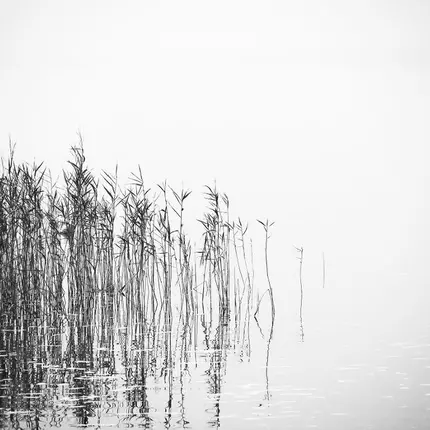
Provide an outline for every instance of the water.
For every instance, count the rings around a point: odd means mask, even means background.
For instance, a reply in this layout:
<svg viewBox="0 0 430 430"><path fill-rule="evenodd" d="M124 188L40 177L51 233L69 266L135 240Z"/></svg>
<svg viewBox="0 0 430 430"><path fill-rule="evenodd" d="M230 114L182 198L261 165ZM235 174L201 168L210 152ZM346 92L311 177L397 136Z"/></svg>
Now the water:
<svg viewBox="0 0 430 430"><path fill-rule="evenodd" d="M270 429L426 429L430 424L430 316L425 310L425 302L429 296L425 287L403 287L394 288L332 289L305 289L302 319L299 314L300 293L292 288L277 295L277 310L272 339L270 337L271 321L267 306L262 305L258 324L251 318L248 331L235 330L234 317L229 320L213 315L212 321L201 315L186 328L181 324L173 324L170 332L160 329L161 323L138 327L80 327L73 323L59 330L53 327L29 327L24 331L3 328L1 334L0 369L0 408L2 428L36 428L113 427L117 428Z"/></svg>

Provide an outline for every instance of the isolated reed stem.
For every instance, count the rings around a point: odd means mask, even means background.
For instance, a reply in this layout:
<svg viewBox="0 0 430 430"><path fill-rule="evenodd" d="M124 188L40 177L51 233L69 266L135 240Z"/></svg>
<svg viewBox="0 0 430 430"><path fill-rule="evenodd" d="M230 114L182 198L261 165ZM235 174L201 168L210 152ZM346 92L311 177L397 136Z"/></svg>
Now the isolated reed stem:
<svg viewBox="0 0 430 430"><path fill-rule="evenodd" d="M258 220L257 220L263 227L265 231L265 260L266 276L268 283L269 289L268 289L270 297L272 309L272 319L274 319L275 315L275 306L272 286L271 283L269 274L268 253L268 240L270 236L269 235L269 228L275 223L273 222L269 224L269 220L267 220L263 223L262 221Z"/></svg>

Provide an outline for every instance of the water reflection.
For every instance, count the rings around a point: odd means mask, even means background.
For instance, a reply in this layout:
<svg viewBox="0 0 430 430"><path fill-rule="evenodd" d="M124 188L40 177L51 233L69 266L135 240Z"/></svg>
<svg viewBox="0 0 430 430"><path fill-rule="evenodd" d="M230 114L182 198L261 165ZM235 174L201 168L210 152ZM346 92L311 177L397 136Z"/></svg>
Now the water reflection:
<svg viewBox="0 0 430 430"><path fill-rule="evenodd" d="M305 428L317 425L327 428L353 428L371 424L376 404L391 428L396 428L398 422L408 420L419 428L430 420L428 412L430 377L428 323L419 331L418 323L414 323L414 331L395 336L391 342L376 343L378 328L372 327L374 336L370 341L360 325L325 321L308 318L308 337L306 345L290 342L295 336L293 330L290 337L282 324L271 325L270 318L261 318L259 331L255 320L251 320L253 351L248 357L243 327L237 334L234 316L213 311L212 319L206 314L199 314L190 319L182 318L172 309L171 320L163 308L146 320L127 327L119 324L108 327L82 325L82 320L69 314L62 327L52 328L26 321L20 328L4 324L0 333L0 428L59 428L116 426L120 428L138 427L151 428L241 428L245 423L247 428L256 428L265 424L274 428ZM310 315L326 308L318 305L325 295L315 302ZM293 319L298 304L291 303ZM312 306L312 297L310 293L306 306ZM315 328L325 324L315 337ZM358 401L365 414L355 408ZM383 427L382 414L376 422ZM319 342L305 354L311 343ZM285 337L288 344L279 343ZM339 335L332 337L330 331Z"/></svg>
<svg viewBox="0 0 430 430"><path fill-rule="evenodd" d="M249 340L241 338L249 335L247 331L237 325L228 313L219 312L214 320L203 314L187 320L172 314L170 309L159 309L148 322L135 323L131 326L114 325L109 327L82 324L82 320L74 315L68 315L68 323L61 328L43 327L25 324L19 328L2 326L0 338L0 408L3 427L17 428L47 426L63 427L76 426L100 426L107 421L123 425L136 425L151 428L162 423L165 428L177 427L186 428L191 420L187 415L187 395L190 382L197 368L205 374L206 394L211 404L205 408L210 417L207 421L208 426L217 428L221 426L223 380L227 370L227 357L230 350L235 352L241 360L250 358ZM268 361L273 329L272 325L267 345L266 374L267 399L269 398Z"/></svg>

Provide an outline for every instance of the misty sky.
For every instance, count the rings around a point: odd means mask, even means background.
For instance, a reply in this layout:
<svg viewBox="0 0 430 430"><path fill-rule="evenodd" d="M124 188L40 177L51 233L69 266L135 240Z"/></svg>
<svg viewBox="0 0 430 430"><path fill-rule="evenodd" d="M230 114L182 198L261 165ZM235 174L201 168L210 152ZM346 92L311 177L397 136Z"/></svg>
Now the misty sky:
<svg viewBox="0 0 430 430"><path fill-rule="evenodd" d="M89 162L96 172L103 168L111 171L117 162L125 176L140 163L150 184L168 180L200 192L202 185L217 180L243 218L269 217L277 222L273 235L274 258L294 264L292 245L302 246L316 268L323 250L336 284L371 282L374 275L385 282L428 280L430 203L429 145L430 83L430 2L423 0L397 0L223 1L41 1L5 0L0 3L0 156L7 157L9 137L17 144L17 159L44 161L56 172L65 165L70 145L77 142L77 131L82 133Z"/></svg>

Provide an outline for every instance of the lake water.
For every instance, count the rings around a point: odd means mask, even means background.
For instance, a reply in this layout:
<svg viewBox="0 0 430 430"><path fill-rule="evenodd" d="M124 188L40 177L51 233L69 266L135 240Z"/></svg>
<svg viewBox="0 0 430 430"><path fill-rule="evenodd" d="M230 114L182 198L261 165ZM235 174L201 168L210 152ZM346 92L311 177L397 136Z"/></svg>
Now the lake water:
<svg viewBox="0 0 430 430"><path fill-rule="evenodd" d="M162 320L148 326L122 327L116 324L111 327L81 327L72 323L60 330L50 327L30 327L25 331L2 329L0 344L0 424L2 428L146 428L161 429L178 428L207 429L214 428L237 429L430 429L430 315L426 310L429 294L425 286L404 285L393 288L386 286L376 288L305 288L302 313L300 320L300 289L291 287L282 292L275 288L276 314L272 338L269 308L263 302L258 325L252 317L245 329L235 330L234 319L203 316L185 326L174 322L170 333L163 330Z"/></svg>

